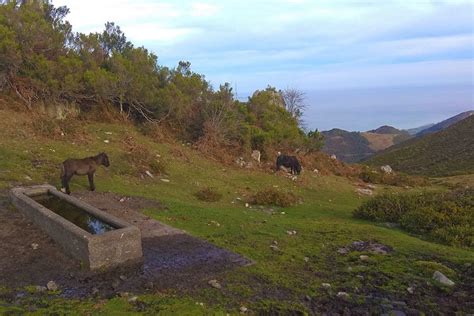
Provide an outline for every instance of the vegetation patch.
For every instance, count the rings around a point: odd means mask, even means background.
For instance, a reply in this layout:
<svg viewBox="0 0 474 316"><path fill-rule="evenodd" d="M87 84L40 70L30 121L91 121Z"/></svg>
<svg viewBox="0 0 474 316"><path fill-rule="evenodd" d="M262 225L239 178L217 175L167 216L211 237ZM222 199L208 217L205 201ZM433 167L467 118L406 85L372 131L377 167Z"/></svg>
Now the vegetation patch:
<svg viewBox="0 0 474 316"><path fill-rule="evenodd" d="M359 174L359 178L363 181L367 183L378 184L382 184L396 186L423 186L428 184L428 180L426 178L419 176L413 176L401 173L386 173L379 171L373 169L366 166Z"/></svg>
<svg viewBox="0 0 474 316"><path fill-rule="evenodd" d="M222 197L222 194L217 191L216 189L209 187L205 187L194 194L199 200L207 202L215 202L219 201Z"/></svg>
<svg viewBox="0 0 474 316"><path fill-rule="evenodd" d="M470 188L461 189L461 190L446 192L426 192L419 194L408 193L394 194L384 194L367 201L352 213L356 217L380 222L383 221L397 223L403 228L410 232L422 235L439 242L451 245L470 247L474 247L474 189Z"/></svg>
<svg viewBox="0 0 474 316"><path fill-rule="evenodd" d="M131 169L136 173L142 174L148 171L154 174L166 174L166 163L155 153L151 150L145 145L137 142L135 140L132 136L126 136L123 142L126 153L126 160L129 164L127 170Z"/></svg>
<svg viewBox="0 0 474 316"><path fill-rule="evenodd" d="M274 188L268 188L261 190L254 194L250 199L250 204L261 205L278 206L283 207L287 207L298 203L300 199L294 194L290 192L286 192L278 190Z"/></svg>

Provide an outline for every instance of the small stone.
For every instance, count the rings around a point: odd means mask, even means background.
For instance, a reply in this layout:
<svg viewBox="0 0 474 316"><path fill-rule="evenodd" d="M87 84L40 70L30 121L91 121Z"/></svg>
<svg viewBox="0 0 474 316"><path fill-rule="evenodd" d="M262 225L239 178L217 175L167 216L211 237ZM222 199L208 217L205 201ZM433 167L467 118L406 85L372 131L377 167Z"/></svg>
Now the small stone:
<svg viewBox="0 0 474 316"><path fill-rule="evenodd" d="M438 271L435 271L433 275L433 279L439 282L444 285L448 286L452 286L456 284L451 280L445 276L445 275Z"/></svg>
<svg viewBox="0 0 474 316"><path fill-rule="evenodd" d="M321 286L325 289L330 289L331 288L331 284L327 283L322 283Z"/></svg>
<svg viewBox="0 0 474 316"><path fill-rule="evenodd" d="M104 140L104 143L109 143L111 141L107 140Z"/></svg>
<svg viewBox="0 0 474 316"><path fill-rule="evenodd" d="M310 258L309 260L309 257L304 257L304 261L307 262L309 262Z"/></svg>
<svg viewBox="0 0 474 316"><path fill-rule="evenodd" d="M274 251L280 251L279 247L275 245L270 245L270 248Z"/></svg>
<svg viewBox="0 0 474 316"><path fill-rule="evenodd" d="M346 248L339 248L337 251L337 253L342 254L343 254L343 255L348 253L350 251Z"/></svg>
<svg viewBox="0 0 474 316"><path fill-rule="evenodd" d="M349 294L345 292L340 291L340 292L337 293L337 297L345 299L349 298Z"/></svg>
<svg viewBox="0 0 474 316"><path fill-rule="evenodd" d="M39 245L36 243L32 243L31 246L33 250L34 250L38 249Z"/></svg>
<svg viewBox="0 0 474 316"><path fill-rule="evenodd" d="M122 203L126 201L126 198L124 197L120 199L120 200L118 201Z"/></svg>
<svg viewBox="0 0 474 316"><path fill-rule="evenodd" d="M311 297L308 295L306 295L305 298L306 301L311 301Z"/></svg>
<svg viewBox="0 0 474 316"><path fill-rule="evenodd" d="M275 245L278 245L278 243L275 239L272 243Z"/></svg>
<svg viewBox="0 0 474 316"><path fill-rule="evenodd" d="M128 278L124 275L120 275L119 278L123 281L124 281Z"/></svg>
<svg viewBox="0 0 474 316"><path fill-rule="evenodd" d="M97 296L99 293L99 289L97 287L93 287L92 290L92 294L93 296Z"/></svg>
<svg viewBox="0 0 474 316"><path fill-rule="evenodd" d="M240 308L240 312L243 313L247 313L248 312L248 308L244 306L241 306Z"/></svg>
<svg viewBox="0 0 474 316"><path fill-rule="evenodd" d="M137 301L138 299L138 297L136 296L134 296L130 298L129 297L128 302L133 303Z"/></svg>
<svg viewBox="0 0 474 316"><path fill-rule="evenodd" d="M410 294L413 294L414 292L414 287L408 287L407 290Z"/></svg>
<svg viewBox="0 0 474 316"><path fill-rule="evenodd" d="M368 261L369 260L369 256L365 255L360 255L360 260L364 261Z"/></svg>
<svg viewBox="0 0 474 316"><path fill-rule="evenodd" d="M285 215L286 213L285 212L281 212L281 215Z"/></svg>
<svg viewBox="0 0 474 316"><path fill-rule="evenodd" d="M29 181L32 181L33 179L27 175L25 175L24 178Z"/></svg>
<svg viewBox="0 0 474 316"><path fill-rule="evenodd" d="M48 289L46 287L42 286L36 286L35 288L37 292L44 292Z"/></svg>
<svg viewBox="0 0 474 316"><path fill-rule="evenodd" d="M213 279L214 280L210 280L208 283L208 284L217 289L221 289L222 287L221 285L217 280Z"/></svg>
<svg viewBox="0 0 474 316"><path fill-rule="evenodd" d="M50 281L46 284L48 285L46 286L48 290L53 291L54 291L58 290L58 286L54 281Z"/></svg>
<svg viewBox="0 0 474 316"><path fill-rule="evenodd" d="M398 310L391 310L389 313L389 315L394 316L406 316L405 312Z"/></svg>
<svg viewBox="0 0 474 316"><path fill-rule="evenodd" d="M145 174L151 178L154 178L153 174L149 171L147 170L146 169Z"/></svg>
<svg viewBox="0 0 474 316"><path fill-rule="evenodd" d="M110 135L114 134L111 132L105 132L105 134Z"/></svg>
<svg viewBox="0 0 474 316"><path fill-rule="evenodd" d="M245 203L245 207L248 208L249 207L249 203Z"/></svg>
<svg viewBox="0 0 474 316"><path fill-rule="evenodd" d="M168 183L171 181L169 179L163 178L159 180L163 181L162 182Z"/></svg>

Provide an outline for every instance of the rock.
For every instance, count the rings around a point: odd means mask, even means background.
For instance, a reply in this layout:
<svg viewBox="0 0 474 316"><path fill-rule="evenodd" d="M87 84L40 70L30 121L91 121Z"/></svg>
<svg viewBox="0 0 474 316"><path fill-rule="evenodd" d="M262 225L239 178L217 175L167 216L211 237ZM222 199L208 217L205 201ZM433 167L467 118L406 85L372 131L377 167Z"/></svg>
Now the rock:
<svg viewBox="0 0 474 316"><path fill-rule="evenodd" d="M344 246L343 248L339 248L337 251L337 253L342 254L346 254L350 251L346 248Z"/></svg>
<svg viewBox="0 0 474 316"><path fill-rule="evenodd" d="M349 294L345 292L340 291L340 292L337 293L337 297L345 299L348 299L349 298Z"/></svg>
<svg viewBox="0 0 474 316"><path fill-rule="evenodd" d="M240 308L240 312L243 313L247 313L248 312L248 308L244 306L241 306Z"/></svg>
<svg viewBox="0 0 474 316"><path fill-rule="evenodd" d="M244 159L242 158L244 157L240 157L236 159L235 162L235 163L241 167L245 167L246 163Z"/></svg>
<svg viewBox="0 0 474 316"><path fill-rule="evenodd" d="M270 248L274 251L280 251L279 247L275 245L270 245Z"/></svg>
<svg viewBox="0 0 474 316"><path fill-rule="evenodd" d="M126 201L126 198L124 197L120 199L119 202L122 203Z"/></svg>
<svg viewBox="0 0 474 316"><path fill-rule="evenodd" d="M146 169L145 174L151 178L154 178L153 174L149 171L147 170Z"/></svg>
<svg viewBox="0 0 474 316"><path fill-rule="evenodd" d="M332 154L330 157L330 159L334 160L338 160L337 159L336 155Z"/></svg>
<svg viewBox="0 0 474 316"><path fill-rule="evenodd" d="M124 275L120 275L119 278L123 281L124 281L128 278Z"/></svg>
<svg viewBox="0 0 474 316"><path fill-rule="evenodd" d="M435 271L433 275L433 279L439 282L444 285L449 286L454 286L455 284L454 282L445 276L445 275L438 271Z"/></svg>
<svg viewBox="0 0 474 316"><path fill-rule="evenodd" d="M111 132L105 132L105 134L110 135L114 134Z"/></svg>
<svg viewBox="0 0 474 316"><path fill-rule="evenodd" d="M319 170L318 169L314 169L313 172L317 174L319 173Z"/></svg>
<svg viewBox="0 0 474 316"><path fill-rule="evenodd" d="M39 245L36 243L32 243L31 246L33 250L34 250L38 249Z"/></svg>
<svg viewBox="0 0 474 316"><path fill-rule="evenodd" d="M369 189L358 188L357 187L356 192L362 195L366 195L371 196L373 195L373 191Z"/></svg>
<svg viewBox="0 0 474 316"><path fill-rule="evenodd" d="M309 262L310 258L309 260L309 257L304 257L304 261L307 262Z"/></svg>
<svg viewBox="0 0 474 316"><path fill-rule="evenodd" d="M104 140L104 143L110 143L110 141L108 140Z"/></svg>
<svg viewBox="0 0 474 316"><path fill-rule="evenodd" d="M321 286L325 289L330 289L331 288L331 284L327 283L322 283Z"/></svg>
<svg viewBox="0 0 474 316"><path fill-rule="evenodd" d="M245 203L245 207L248 208L249 207L249 203Z"/></svg>
<svg viewBox="0 0 474 316"><path fill-rule="evenodd" d="M214 279L212 280L211 280L207 283L211 286L217 289L221 289L222 288L221 284L216 280Z"/></svg>
<svg viewBox="0 0 474 316"><path fill-rule="evenodd" d="M403 311L397 310L391 310L388 314L388 315L393 316L406 316L406 315Z"/></svg>
<svg viewBox="0 0 474 316"><path fill-rule="evenodd" d="M25 175L24 178L28 181L32 181L33 179L27 175Z"/></svg>
<svg viewBox="0 0 474 316"><path fill-rule="evenodd" d="M58 286L54 281L50 281L46 284L48 285L46 286L48 290L53 291L54 291L58 290Z"/></svg>
<svg viewBox="0 0 474 316"><path fill-rule="evenodd" d="M138 297L136 296L134 296L130 298L129 297L128 302L133 303L137 301L138 299Z"/></svg>
<svg viewBox="0 0 474 316"><path fill-rule="evenodd" d="M282 211L280 214L283 215L287 214L286 213Z"/></svg>
<svg viewBox="0 0 474 316"><path fill-rule="evenodd" d="M408 287L407 290L410 294L413 294L414 292L414 287Z"/></svg>
<svg viewBox="0 0 474 316"><path fill-rule="evenodd" d="M92 294L93 296L97 296L99 293L99 289L97 287L93 287L92 290Z"/></svg>
<svg viewBox="0 0 474 316"><path fill-rule="evenodd" d="M385 166L381 166L380 169L382 171L387 174L391 174L393 172L392 168L388 165L383 165Z"/></svg>
<svg viewBox="0 0 474 316"><path fill-rule="evenodd" d="M36 286L35 288L36 292L45 292L47 289L47 287L41 286Z"/></svg>
<svg viewBox="0 0 474 316"><path fill-rule="evenodd" d="M259 163L260 163L261 154L259 150L253 150L251 156L253 159Z"/></svg>
<svg viewBox="0 0 474 316"><path fill-rule="evenodd" d="M159 179L163 182L168 183L170 182L170 180L165 178L163 178Z"/></svg>
<svg viewBox="0 0 474 316"><path fill-rule="evenodd" d="M360 260L364 261L368 261L369 260L369 256L365 255L360 255Z"/></svg>
<svg viewBox="0 0 474 316"><path fill-rule="evenodd" d="M288 230L290 231L286 231L288 235L295 235L298 233L294 230Z"/></svg>

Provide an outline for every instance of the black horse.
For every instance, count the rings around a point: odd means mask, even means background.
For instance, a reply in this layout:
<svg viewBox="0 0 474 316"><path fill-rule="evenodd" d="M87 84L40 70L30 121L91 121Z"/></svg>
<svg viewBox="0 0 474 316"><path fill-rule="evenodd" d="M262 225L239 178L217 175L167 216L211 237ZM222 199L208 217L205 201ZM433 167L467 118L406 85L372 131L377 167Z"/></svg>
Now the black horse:
<svg viewBox="0 0 474 316"><path fill-rule="evenodd" d="M65 188L67 194L70 194L69 182L73 175L87 175L89 180L90 190L94 192L95 188L93 178L97 168L101 165L103 165L108 168L110 165L109 159L106 153L100 153L98 155L81 159L68 159L63 162L62 165L61 175L62 187Z"/></svg>
<svg viewBox="0 0 474 316"><path fill-rule="evenodd" d="M290 168L291 173L294 174L300 174L302 168L298 160L295 156L280 155L277 157L276 164L276 171L280 170L280 167L283 166L287 168Z"/></svg>

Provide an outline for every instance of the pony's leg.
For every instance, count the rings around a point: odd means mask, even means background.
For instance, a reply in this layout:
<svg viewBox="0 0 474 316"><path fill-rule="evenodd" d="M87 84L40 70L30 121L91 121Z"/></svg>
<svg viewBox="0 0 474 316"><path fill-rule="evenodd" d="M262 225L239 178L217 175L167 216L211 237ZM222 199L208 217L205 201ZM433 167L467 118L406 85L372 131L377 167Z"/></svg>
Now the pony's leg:
<svg viewBox="0 0 474 316"><path fill-rule="evenodd" d="M90 188L91 191L95 191L94 178L94 173L88 173L88 177Z"/></svg>
<svg viewBox="0 0 474 316"><path fill-rule="evenodd" d="M71 193L69 185L69 183L72 177L72 175L68 175L64 174L62 178L62 184L63 188L65 188L67 194L69 194Z"/></svg>

